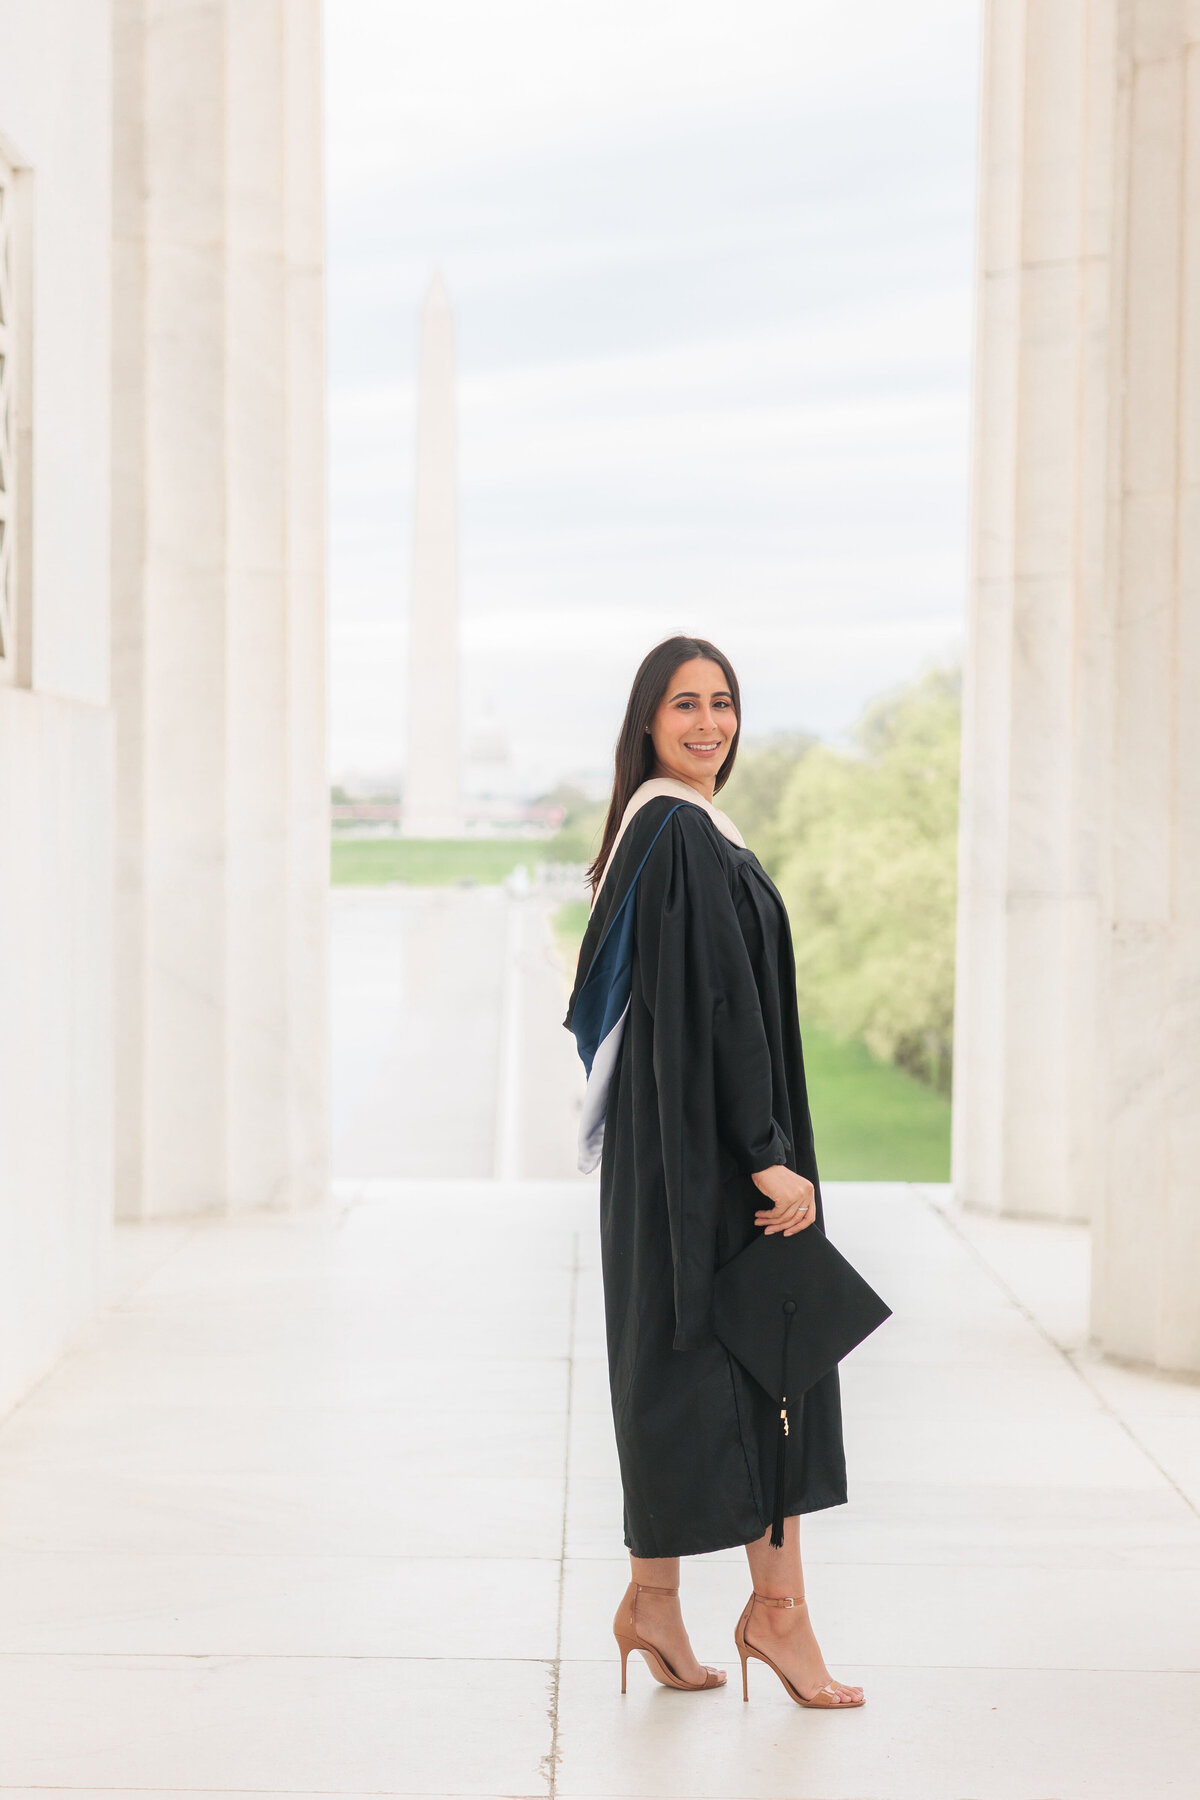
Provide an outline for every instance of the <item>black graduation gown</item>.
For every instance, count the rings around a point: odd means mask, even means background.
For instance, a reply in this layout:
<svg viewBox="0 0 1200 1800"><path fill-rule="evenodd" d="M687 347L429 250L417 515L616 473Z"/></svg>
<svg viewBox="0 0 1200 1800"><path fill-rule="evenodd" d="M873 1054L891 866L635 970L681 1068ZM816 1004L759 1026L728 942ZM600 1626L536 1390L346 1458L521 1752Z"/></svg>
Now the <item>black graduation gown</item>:
<svg viewBox="0 0 1200 1800"><path fill-rule="evenodd" d="M714 1337L711 1327L713 1273L755 1237L754 1212L763 1202L750 1173L781 1162L807 1176L815 1187L818 1222L823 1222L800 1039L791 937L783 900L754 855L725 839L702 806L657 797L631 819L601 889L581 951L572 1009L607 921L636 877L632 981L629 1010L608 1097L601 1165L601 1237L610 1385L625 1504L625 1541L634 1556L646 1558L711 1552L758 1540L771 1525L777 1407ZM837 1369L806 1394L798 1422L793 1411L785 1511L790 1516L842 1504L847 1494Z"/></svg>

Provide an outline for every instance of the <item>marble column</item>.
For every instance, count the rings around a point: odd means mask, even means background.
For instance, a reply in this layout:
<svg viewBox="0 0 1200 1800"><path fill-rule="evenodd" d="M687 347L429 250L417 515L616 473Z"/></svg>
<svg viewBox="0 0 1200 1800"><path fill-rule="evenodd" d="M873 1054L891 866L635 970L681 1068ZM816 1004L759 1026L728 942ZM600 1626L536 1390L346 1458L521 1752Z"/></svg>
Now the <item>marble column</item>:
<svg viewBox="0 0 1200 1800"><path fill-rule="evenodd" d="M55 0L0 0L0 294L2 298L0 430L11 628L0 653L0 1415L29 1392L80 1335L107 1296L113 1203L113 833L114 719L109 703L110 563L110 40L108 8Z"/></svg>
<svg viewBox="0 0 1200 1800"><path fill-rule="evenodd" d="M324 760L323 383L320 55L319 0L198 0L184 7L157 0L117 0L114 9L114 349L113 692L118 724L118 1206L128 1217L288 1205L319 1197L327 1185L324 903L327 885Z"/></svg>
<svg viewBox="0 0 1200 1800"><path fill-rule="evenodd" d="M1105 1352L1171 1370L1200 1372L1200 696L1200 16L1186 0L1119 0L1114 192L1108 574L1114 637L1110 784L1103 888L1102 1173L1093 1236L1092 1330Z"/></svg>
<svg viewBox="0 0 1200 1800"><path fill-rule="evenodd" d="M953 1179L958 1195L973 1208L1070 1219L1086 1217L1098 1167L1092 1121L1098 885L1096 748L1104 717L1103 561L1106 321L1112 102L1113 15L1111 0L989 0L985 29L972 517L972 581L965 679L955 1053Z"/></svg>
<svg viewBox="0 0 1200 1800"><path fill-rule="evenodd" d="M455 836L462 828L459 725L459 643L454 321L445 284L439 274L432 281L423 306L420 342L417 472L413 543L408 692L408 737L403 814L403 834L413 837Z"/></svg>

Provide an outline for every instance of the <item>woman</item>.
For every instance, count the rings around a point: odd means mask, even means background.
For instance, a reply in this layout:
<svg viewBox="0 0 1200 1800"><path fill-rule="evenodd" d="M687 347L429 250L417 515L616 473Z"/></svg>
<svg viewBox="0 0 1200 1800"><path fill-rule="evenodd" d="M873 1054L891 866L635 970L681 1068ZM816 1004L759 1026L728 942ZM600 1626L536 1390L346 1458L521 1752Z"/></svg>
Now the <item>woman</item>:
<svg viewBox="0 0 1200 1800"><path fill-rule="evenodd" d="M599 854L589 873L594 899L568 1016L590 1074L581 1132L581 1168L601 1167L601 1238L610 1381L633 1577L613 1624L623 1663L635 1648L664 1685L693 1689L721 1686L725 1675L696 1661L678 1604L679 1557L746 1545L753 1591L734 1634L744 1670L752 1657L767 1663L799 1704L832 1708L863 1704L863 1690L834 1681L824 1664L805 1605L797 1515L846 1502L837 1369L807 1392L787 1457L782 1548L769 1544L778 1407L712 1335L713 1275L758 1232L793 1234L823 1220L801 1053L790 930L779 893L714 799L733 769L740 728L739 686L728 660L707 641L677 636L653 648L637 672L617 745L614 789Z"/></svg>

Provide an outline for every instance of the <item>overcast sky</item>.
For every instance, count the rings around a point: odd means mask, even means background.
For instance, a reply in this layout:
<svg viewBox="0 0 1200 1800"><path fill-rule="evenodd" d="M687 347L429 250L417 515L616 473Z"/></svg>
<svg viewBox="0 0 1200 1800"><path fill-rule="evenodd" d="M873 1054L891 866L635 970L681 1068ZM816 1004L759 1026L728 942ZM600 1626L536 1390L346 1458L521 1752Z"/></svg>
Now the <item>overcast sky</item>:
<svg viewBox="0 0 1200 1800"><path fill-rule="evenodd" d="M803 726L836 736L870 696L959 651L964 602L978 43L976 0L404 0L338 0L326 9L333 775L397 770L403 760L417 328L420 299L435 267L447 280L458 323L464 693L468 732L501 732L513 750L507 786L532 792L560 775L605 768L633 669L651 642L675 629L708 635L730 653L742 679L747 732Z"/></svg>

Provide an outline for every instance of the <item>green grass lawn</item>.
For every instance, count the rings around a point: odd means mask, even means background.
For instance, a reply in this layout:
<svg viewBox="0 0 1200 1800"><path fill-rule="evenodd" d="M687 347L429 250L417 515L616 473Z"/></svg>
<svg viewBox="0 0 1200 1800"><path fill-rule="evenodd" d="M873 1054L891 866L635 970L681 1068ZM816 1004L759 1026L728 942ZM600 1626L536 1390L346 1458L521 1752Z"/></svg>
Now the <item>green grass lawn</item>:
<svg viewBox="0 0 1200 1800"><path fill-rule="evenodd" d="M334 885L375 885L401 881L421 885L445 885L465 881L491 885L503 881L519 863L531 868L544 858L549 844L544 840L464 839L429 840L394 838L333 838L331 849L331 879Z"/></svg>
<svg viewBox="0 0 1200 1800"><path fill-rule="evenodd" d="M821 1177L830 1180L896 1180L945 1182L949 1179L950 1141L950 1106L947 1100L894 1065L877 1061L860 1042L842 1042L812 1024L802 1028L807 1079ZM552 920L556 941L566 966L573 969L589 911L585 901L572 901L559 908Z"/></svg>
<svg viewBox="0 0 1200 1800"><path fill-rule="evenodd" d="M896 1066L878 1061L858 1042L843 1043L811 1024L802 1028L806 1070L819 1169L824 1180L899 1180L944 1182L949 1180L951 1111L949 1101Z"/></svg>
<svg viewBox="0 0 1200 1800"><path fill-rule="evenodd" d="M579 951L586 928L590 909L588 901L580 899L566 902L560 906L552 916L551 923L556 945L566 970L570 973L572 984Z"/></svg>
<svg viewBox="0 0 1200 1800"><path fill-rule="evenodd" d="M947 1100L897 1067L875 1060L860 1042L843 1043L812 1024L802 1030L819 1167L826 1180L949 1180L950 1106ZM332 879L335 884L378 884L400 881L431 886L457 882L498 883L523 861L529 868L545 857L547 845L536 840L418 840L377 838L333 840ZM552 919L555 939L566 969L573 971L589 910L583 899L560 905Z"/></svg>

